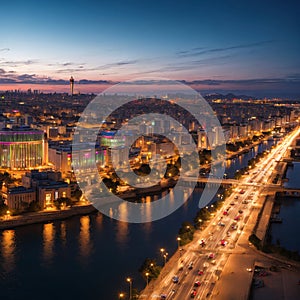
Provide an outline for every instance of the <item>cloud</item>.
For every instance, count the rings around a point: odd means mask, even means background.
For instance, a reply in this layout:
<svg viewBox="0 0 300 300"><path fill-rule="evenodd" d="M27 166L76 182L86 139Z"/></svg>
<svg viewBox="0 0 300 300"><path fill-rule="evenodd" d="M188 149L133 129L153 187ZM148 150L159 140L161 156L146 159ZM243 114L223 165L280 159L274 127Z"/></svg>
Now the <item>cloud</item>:
<svg viewBox="0 0 300 300"><path fill-rule="evenodd" d="M63 79L55 79L50 77L35 75L37 74L16 74L12 72L11 71L7 72L3 69L0 69L0 84L25 84L56 85L69 85L69 80ZM96 84L101 85L114 84L115 82L107 80L94 80L80 79L82 80L75 81L75 83L84 85L87 84Z"/></svg>
<svg viewBox="0 0 300 300"><path fill-rule="evenodd" d="M233 54L230 54L226 55L212 57L199 59L182 62L171 63L167 64L166 65L159 68L136 72L130 75L137 75L135 76L141 75L157 73L168 73L172 72L189 71L205 66L211 66L215 64L219 65L227 63L229 59L230 59L235 56Z"/></svg>
<svg viewBox="0 0 300 300"><path fill-rule="evenodd" d="M177 55L182 58L187 57L192 57L215 53L220 53L233 50L242 49L246 49L258 47L274 42L270 40L267 41L263 41L252 43L236 45L227 47L215 48L206 49L201 47L197 48L194 48L190 50L185 51L177 52Z"/></svg>
<svg viewBox="0 0 300 300"><path fill-rule="evenodd" d="M129 60L125 61L121 61L113 63L107 64L97 67L97 69L107 70L109 69L118 67L128 65L132 65L137 63L139 61L137 60Z"/></svg>
<svg viewBox="0 0 300 300"><path fill-rule="evenodd" d="M0 48L0 52L5 52L10 51L10 48Z"/></svg>
<svg viewBox="0 0 300 300"><path fill-rule="evenodd" d="M37 60L29 60L13 61L2 61L4 60L0 61L1 65L4 66L13 67L26 66L34 64L38 62Z"/></svg>
<svg viewBox="0 0 300 300"><path fill-rule="evenodd" d="M196 80L190 81L180 80L180 83L181 82L188 85L208 85L215 86L226 85L247 86L259 87L265 85L272 86L276 85L280 86L281 85L298 85L300 82L300 73L296 76L292 75L288 75L284 77L276 78L256 78L248 79L226 80L218 80L212 79Z"/></svg>

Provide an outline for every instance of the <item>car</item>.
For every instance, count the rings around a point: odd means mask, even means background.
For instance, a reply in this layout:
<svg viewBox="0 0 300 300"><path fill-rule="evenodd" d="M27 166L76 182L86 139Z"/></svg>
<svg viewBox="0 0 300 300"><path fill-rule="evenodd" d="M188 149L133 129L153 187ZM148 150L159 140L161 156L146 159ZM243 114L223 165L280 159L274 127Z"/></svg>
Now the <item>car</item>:
<svg viewBox="0 0 300 300"><path fill-rule="evenodd" d="M188 269L192 269L193 267L193 262L190 262L188 266Z"/></svg>
<svg viewBox="0 0 300 300"><path fill-rule="evenodd" d="M247 200L243 200L242 203L243 204L248 204L248 201Z"/></svg>
<svg viewBox="0 0 300 300"><path fill-rule="evenodd" d="M224 215L228 215L228 211L224 211L223 214Z"/></svg>
<svg viewBox="0 0 300 300"><path fill-rule="evenodd" d="M223 246L225 246L229 243L225 240L223 238L220 242L220 244Z"/></svg>
<svg viewBox="0 0 300 300"><path fill-rule="evenodd" d="M221 222L219 222L218 225L221 226L225 226L225 224Z"/></svg>
<svg viewBox="0 0 300 300"><path fill-rule="evenodd" d="M236 204L233 202L231 202L230 205L232 205L232 206Z"/></svg>
<svg viewBox="0 0 300 300"><path fill-rule="evenodd" d="M235 221L239 221L240 220L240 216L239 215L234 218Z"/></svg>
<svg viewBox="0 0 300 300"><path fill-rule="evenodd" d="M167 294L164 293L160 295L160 299L162 300L167 298Z"/></svg>
<svg viewBox="0 0 300 300"><path fill-rule="evenodd" d="M203 275L204 273L204 271L199 269L197 273L199 275Z"/></svg>
<svg viewBox="0 0 300 300"><path fill-rule="evenodd" d="M228 230L226 234L229 238L231 235L231 234Z"/></svg>
<svg viewBox="0 0 300 300"><path fill-rule="evenodd" d="M175 277L174 275L172 279L173 283L178 283L179 281L179 277L175 275Z"/></svg>
<svg viewBox="0 0 300 300"><path fill-rule="evenodd" d="M194 288L191 292L190 296L192 297L190 298L194 298L196 296L197 292L196 288L195 290Z"/></svg>
<svg viewBox="0 0 300 300"><path fill-rule="evenodd" d="M241 214L243 213L243 210L240 210L238 211L240 215Z"/></svg>
<svg viewBox="0 0 300 300"><path fill-rule="evenodd" d="M206 244L204 239L202 239L200 240L200 244L203 248L205 245Z"/></svg>
<svg viewBox="0 0 300 300"><path fill-rule="evenodd" d="M215 258L215 254L214 253L210 253L208 257L210 259L211 259Z"/></svg>
<svg viewBox="0 0 300 300"><path fill-rule="evenodd" d="M244 194L245 193L245 189L244 191L243 189L239 191L240 194Z"/></svg>
<svg viewBox="0 0 300 300"><path fill-rule="evenodd" d="M199 280L194 283L194 287L198 287L202 284L201 283Z"/></svg>
<svg viewBox="0 0 300 300"><path fill-rule="evenodd" d="M234 199L238 199L238 196L235 196Z"/></svg>
<svg viewBox="0 0 300 300"><path fill-rule="evenodd" d="M237 230L238 228L239 227L235 224L232 224L231 228L234 230Z"/></svg>

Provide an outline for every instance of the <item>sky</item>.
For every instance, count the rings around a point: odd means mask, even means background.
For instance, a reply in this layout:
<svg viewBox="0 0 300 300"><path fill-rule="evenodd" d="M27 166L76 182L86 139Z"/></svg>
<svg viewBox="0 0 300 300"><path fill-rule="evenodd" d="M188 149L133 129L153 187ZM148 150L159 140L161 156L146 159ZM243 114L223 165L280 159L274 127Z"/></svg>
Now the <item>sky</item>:
<svg viewBox="0 0 300 300"><path fill-rule="evenodd" d="M25 1L12 0L1 2L0 51L0 90L15 89L25 90L29 88L45 91L68 91L69 77L75 77L75 91L86 92L100 92L106 87L117 82L143 77L161 77L182 81L204 93L212 92L231 92L256 96L285 97L300 97L300 3L296 1L233 1L195 0L179 1L153 0L85 1L81 0L67 1Z"/></svg>

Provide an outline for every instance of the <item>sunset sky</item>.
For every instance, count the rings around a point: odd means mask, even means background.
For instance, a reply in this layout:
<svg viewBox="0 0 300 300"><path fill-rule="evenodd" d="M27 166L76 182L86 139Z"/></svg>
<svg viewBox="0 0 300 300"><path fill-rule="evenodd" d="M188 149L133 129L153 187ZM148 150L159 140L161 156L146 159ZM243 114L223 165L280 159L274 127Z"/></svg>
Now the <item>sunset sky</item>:
<svg viewBox="0 0 300 300"><path fill-rule="evenodd" d="M295 97L300 96L300 5L298 1L190 1L140 1L133 0L107 1L103 0L95 1L11 1L1 2L0 51L0 90L36 88L43 91L68 91L68 82L71 75L75 78L75 88L83 92L100 92L107 84L145 76L157 76L184 81L204 93L211 92L226 92L245 93L256 96L282 96Z"/></svg>

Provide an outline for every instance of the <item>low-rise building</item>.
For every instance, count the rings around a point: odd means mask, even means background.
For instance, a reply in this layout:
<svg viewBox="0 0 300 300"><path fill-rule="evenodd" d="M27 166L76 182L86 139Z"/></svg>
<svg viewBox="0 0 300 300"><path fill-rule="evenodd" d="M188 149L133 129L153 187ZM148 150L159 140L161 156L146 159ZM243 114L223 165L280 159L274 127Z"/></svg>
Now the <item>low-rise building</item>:
<svg viewBox="0 0 300 300"><path fill-rule="evenodd" d="M2 189L1 194L5 204L7 205L9 209L17 210L19 211L23 211L27 208L28 208L31 202L36 201L36 192L34 189L30 188L25 188L24 186L10 187L6 188L5 185Z"/></svg>

